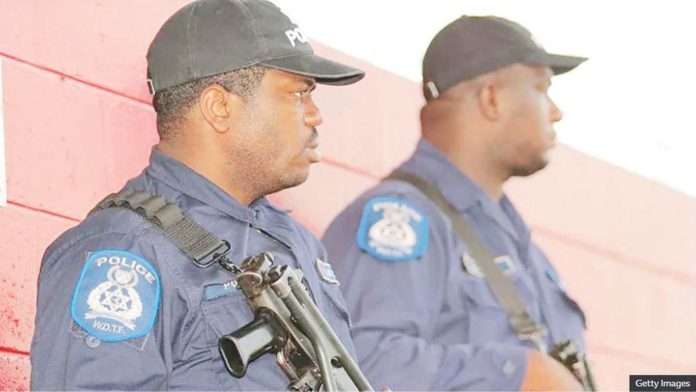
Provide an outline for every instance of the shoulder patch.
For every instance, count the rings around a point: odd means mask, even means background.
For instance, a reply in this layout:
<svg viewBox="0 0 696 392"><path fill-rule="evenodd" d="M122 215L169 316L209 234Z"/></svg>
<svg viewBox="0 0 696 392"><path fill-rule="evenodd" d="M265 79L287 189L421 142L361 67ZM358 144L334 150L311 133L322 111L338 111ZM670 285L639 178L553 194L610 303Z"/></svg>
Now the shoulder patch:
<svg viewBox="0 0 696 392"><path fill-rule="evenodd" d="M357 235L357 240L361 249L378 259L391 262L411 260L421 257L427 248L429 235L429 223L428 218L419 208L404 200L391 197L377 197L368 201L364 208Z"/></svg>
<svg viewBox="0 0 696 392"><path fill-rule="evenodd" d="M74 321L91 335L105 342L117 342L144 336L151 330L156 320L160 298L160 282L158 274L154 267L141 256L122 250L100 250L89 255L83 269L72 297L71 312Z"/></svg>

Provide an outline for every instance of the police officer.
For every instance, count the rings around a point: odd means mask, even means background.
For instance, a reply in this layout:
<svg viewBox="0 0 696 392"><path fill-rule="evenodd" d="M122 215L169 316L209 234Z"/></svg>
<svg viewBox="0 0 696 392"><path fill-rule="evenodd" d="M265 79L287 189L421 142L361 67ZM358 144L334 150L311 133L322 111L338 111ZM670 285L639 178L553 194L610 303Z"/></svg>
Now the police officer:
<svg viewBox="0 0 696 392"><path fill-rule="evenodd" d="M361 365L375 385L389 385L396 390L460 390L577 389L581 386L561 364L539 350L543 346L550 349L554 342L572 339L583 351L584 315L576 303L569 297L552 265L542 251L531 241L528 227L503 192L503 185L512 176L528 176L546 167L548 152L555 144L554 124L563 116L548 94L552 76L569 71L586 59L547 53L522 26L500 17L461 17L444 28L433 39L425 55L423 66L424 95L427 101L421 112L422 136L413 155L396 170L428 181L474 231L513 287L534 321L549 333L536 335L536 339L520 339L471 250L453 228L453 221L430 197L406 180L389 178L363 194L335 219L323 237L353 319L353 336Z"/></svg>
<svg viewBox="0 0 696 392"><path fill-rule="evenodd" d="M149 84L153 92L160 142L152 150L150 162L142 174L126 183L125 188L160 195L218 238L227 240L232 247L228 257L235 262L264 251L272 251L277 263L302 268L313 298L345 346L354 353L348 327L348 318L342 296L325 262L327 256L319 241L283 211L270 204L263 196L305 182L310 164L319 161L317 128L323 121L311 95L316 83L341 85L355 82L363 77L362 71L316 56L300 30L274 4L261 0L205 0L192 3L179 10L164 24L152 42L147 56ZM152 224L128 209L106 208L90 215L87 219L58 238L46 251L40 271L36 328L31 351L32 389L187 390L284 390L289 382L272 355L264 355L249 366L246 376L238 380L227 373L217 349L218 339L254 319L248 305L229 272L218 265L200 269L180 248Z"/></svg>

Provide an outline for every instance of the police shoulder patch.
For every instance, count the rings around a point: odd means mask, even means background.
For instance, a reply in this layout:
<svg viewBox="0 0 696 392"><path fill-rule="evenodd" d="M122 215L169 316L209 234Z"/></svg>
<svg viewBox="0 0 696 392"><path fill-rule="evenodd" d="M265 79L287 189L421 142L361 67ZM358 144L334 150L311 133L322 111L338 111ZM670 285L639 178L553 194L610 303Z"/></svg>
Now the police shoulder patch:
<svg viewBox="0 0 696 392"><path fill-rule="evenodd" d="M154 267L142 257L126 251L108 249L91 253L87 259L72 297L71 312L74 321L94 337L106 342L117 342L144 336L151 330L156 320L160 298L160 279Z"/></svg>
<svg viewBox="0 0 696 392"><path fill-rule="evenodd" d="M363 211L357 235L357 240L360 247L369 254L380 260L393 262L411 260L421 257L427 248L429 235L429 224L428 217L416 206L404 200L392 197L377 197L368 201Z"/></svg>

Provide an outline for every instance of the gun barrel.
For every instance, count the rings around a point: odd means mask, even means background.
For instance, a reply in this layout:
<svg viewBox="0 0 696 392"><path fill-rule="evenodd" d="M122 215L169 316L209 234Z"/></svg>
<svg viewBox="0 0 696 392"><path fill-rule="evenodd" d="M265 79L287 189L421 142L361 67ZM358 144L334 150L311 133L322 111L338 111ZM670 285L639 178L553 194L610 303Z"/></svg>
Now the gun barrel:
<svg viewBox="0 0 696 392"><path fill-rule="evenodd" d="M290 311L293 316L300 327L307 336L311 342L316 354L323 380L325 388L327 392L333 392L338 390L336 381L331 370L332 366L331 359L326 351L327 343L320 332L310 316L295 296L293 291L291 291L281 298Z"/></svg>
<svg viewBox="0 0 696 392"><path fill-rule="evenodd" d="M291 288L292 292L298 299L309 311L312 317L316 320L318 325L322 330L323 334L328 337L329 343L335 347L339 354L339 359L346 372L355 383L359 391L372 391L373 389L369 382L340 341L323 316L312 301L304 287L298 280L291 278L288 281Z"/></svg>

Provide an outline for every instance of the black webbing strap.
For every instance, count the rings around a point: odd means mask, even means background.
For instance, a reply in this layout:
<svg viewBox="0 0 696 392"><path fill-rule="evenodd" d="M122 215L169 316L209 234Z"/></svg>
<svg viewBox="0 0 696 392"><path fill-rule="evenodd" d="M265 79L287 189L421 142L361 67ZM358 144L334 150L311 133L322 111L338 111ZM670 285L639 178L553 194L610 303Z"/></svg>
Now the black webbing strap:
<svg viewBox="0 0 696 392"><path fill-rule="evenodd" d="M512 327L519 339L532 341L540 351L547 352L545 337L547 333L546 328L535 321L529 312L516 287L499 268L488 250L481 240L468 223L444 197L437 188L424 179L410 173L395 171L384 179L389 180L397 180L409 183L419 190L433 202L449 217L455 231L463 242L467 245L468 251L477 263L496 298L505 311Z"/></svg>
<svg viewBox="0 0 696 392"><path fill-rule="evenodd" d="M229 243L218 238L183 213L179 207L172 203L168 203L163 197L140 191L124 190L118 193L111 194L101 201L89 214L107 208L123 208L133 211L147 220L163 232L166 237L178 247L200 267L207 267L218 261L219 257L224 256L230 249Z"/></svg>

